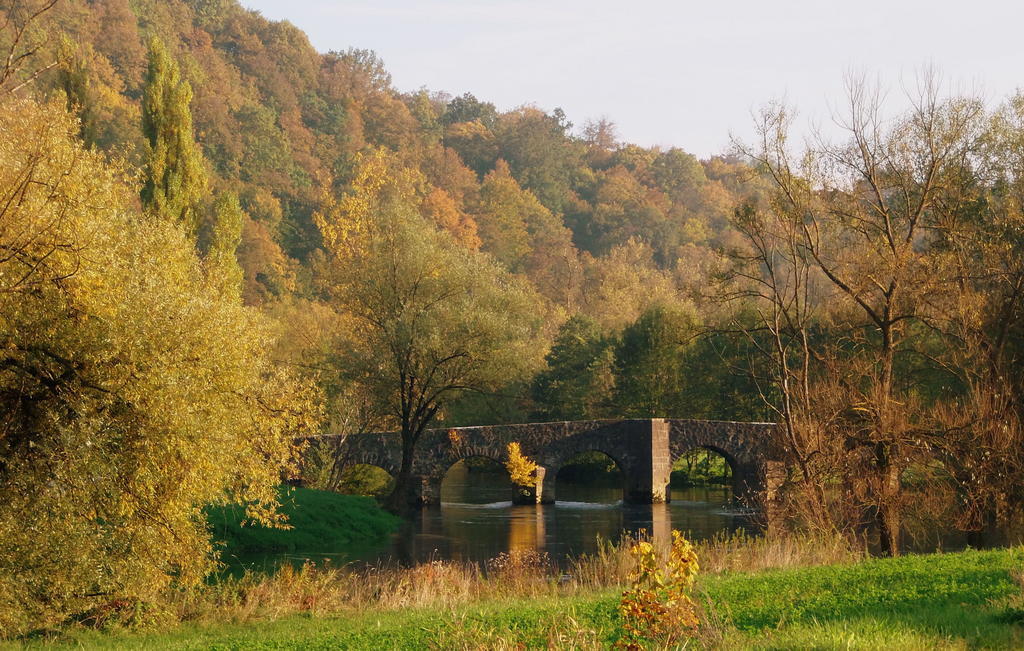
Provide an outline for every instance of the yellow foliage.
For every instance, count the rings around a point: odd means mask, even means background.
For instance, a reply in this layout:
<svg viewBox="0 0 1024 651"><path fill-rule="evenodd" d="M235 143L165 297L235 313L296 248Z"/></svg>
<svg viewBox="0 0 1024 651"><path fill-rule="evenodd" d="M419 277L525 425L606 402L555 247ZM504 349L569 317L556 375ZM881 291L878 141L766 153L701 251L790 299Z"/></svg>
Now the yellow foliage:
<svg viewBox="0 0 1024 651"><path fill-rule="evenodd" d="M0 105L0 191L11 200L0 203L0 331L0 549L0 632L9 633L43 627L111 603L153 603L166 588L196 586L216 563L202 507L211 503L244 502L251 520L279 525L276 488L281 474L295 471L295 438L317 426L309 388L274 366L269 354L274 342L266 318L228 297L204 274L192 242L180 224L137 212L134 187L124 179L126 173L77 141L78 126L60 105L10 99Z"/></svg>
<svg viewBox="0 0 1024 651"><path fill-rule="evenodd" d="M347 191L337 199L329 186L322 199L322 209L314 214L314 220L321 233L326 249L334 255L345 255L350 249L363 247L362 241L367 235L369 224L383 204L391 202L416 202L425 181L421 173L414 169L403 166L394 154L383 148L377 148L368 154L358 153L355 158L356 172Z"/></svg>
<svg viewBox="0 0 1024 651"><path fill-rule="evenodd" d="M510 442L507 447L508 460L506 463L506 468L510 476L511 481L516 485L531 488L536 488L537 479L536 472L538 465L522 454L519 442Z"/></svg>
<svg viewBox="0 0 1024 651"><path fill-rule="evenodd" d="M672 530L673 542L663 569L656 547L647 541L639 541L631 547L630 552L636 564L630 575L632 586L622 594L619 609L625 635L616 643L617 648L642 649L645 642L655 642L667 646L677 643L681 638L694 636L699 623L696 606L689 595L699 567L696 553L692 545L679 531Z"/></svg>
<svg viewBox="0 0 1024 651"><path fill-rule="evenodd" d="M453 198L441 188L433 188L424 198L421 204L421 210L425 216L437 225L450 233L459 244L471 250L478 250L482 244L478 234L478 228L474 219L463 212Z"/></svg>
<svg viewBox="0 0 1024 651"><path fill-rule="evenodd" d="M449 440L452 446L456 448L462 444L463 438L456 429L450 428L448 431Z"/></svg>

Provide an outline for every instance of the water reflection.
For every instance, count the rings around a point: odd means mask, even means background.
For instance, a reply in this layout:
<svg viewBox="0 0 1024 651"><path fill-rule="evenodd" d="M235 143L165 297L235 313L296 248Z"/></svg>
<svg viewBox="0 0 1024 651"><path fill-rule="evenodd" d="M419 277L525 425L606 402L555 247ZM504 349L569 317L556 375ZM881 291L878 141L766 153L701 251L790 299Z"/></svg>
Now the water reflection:
<svg viewBox="0 0 1024 651"><path fill-rule="evenodd" d="M684 531L693 539L709 538L720 532L756 531L748 515L730 508L731 494L728 488L709 487L674 488L672 504L624 505L621 500L621 487L559 484L558 501L552 505L512 505L506 480L498 472L489 477L485 471L453 468L442 486L442 503L440 507L422 510L403 526L390 544L360 559L370 561L396 561L407 564L439 559L480 562L512 550L535 550L545 552L559 564L576 555L597 551L598 537L616 542L624 533L635 534L643 530L660 540L669 540L672 528Z"/></svg>
<svg viewBox="0 0 1024 651"><path fill-rule="evenodd" d="M622 491L619 485L591 485L558 482L557 493L559 501L552 505L513 505L508 477L499 469L488 472L486 463L475 466L455 465L442 484L442 506L419 511L410 518L392 538L356 549L340 549L334 554L304 555L300 553L248 559L243 565L256 569L269 569L284 561L301 563L304 558L328 559L336 563L354 562L410 565L438 559L481 563L503 552L533 550L544 552L564 567L567 559L598 550L598 538L617 541L626 533L648 532L658 542L669 542L672 528L683 531L692 541L740 531L753 534L759 531L748 513L731 508L731 490L720 486L672 487L670 504L624 505L621 500ZM908 550L960 549L966 544L962 535L944 531L933 537L908 538Z"/></svg>

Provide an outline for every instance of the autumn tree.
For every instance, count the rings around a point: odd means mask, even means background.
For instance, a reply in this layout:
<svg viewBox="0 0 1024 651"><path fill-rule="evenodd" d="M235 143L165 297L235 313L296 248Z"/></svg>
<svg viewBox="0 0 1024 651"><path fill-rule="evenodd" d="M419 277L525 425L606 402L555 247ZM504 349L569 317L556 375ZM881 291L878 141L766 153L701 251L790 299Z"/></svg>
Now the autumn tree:
<svg viewBox="0 0 1024 651"><path fill-rule="evenodd" d="M580 269L569 231L561 223L532 193L520 187L504 161L499 160L494 169L486 175L479 191L479 198L473 207L473 217L477 225L483 250L491 254L509 270L528 276L543 295L563 305L573 302L580 282Z"/></svg>
<svg viewBox="0 0 1024 651"><path fill-rule="evenodd" d="M821 365L827 354L820 339L833 333L822 334L826 300L823 278L815 272L814 265L803 243L802 222L786 210L773 210L771 206L748 203L737 208L732 225L743 239L728 251L733 263L718 286L723 300L735 308L725 319L727 333L738 334L739 345L751 354L741 362L754 384L751 391L771 413L770 420L777 423L776 442L792 471L784 490L785 503L775 506L802 526L828 535L840 531L850 532L859 517L849 509L853 497L848 491L826 491L828 485L850 485L843 436L837 435L839 416L844 410L841 388Z"/></svg>
<svg viewBox="0 0 1024 651"><path fill-rule="evenodd" d="M359 177L358 190L339 200L340 209L318 218L329 253L321 281L332 305L354 323L350 337L337 343L337 364L374 398L376 407L402 435L402 459L390 505L395 510L405 507L408 501L418 440L444 407L462 394L496 389L513 380L527 378L539 360L540 309L535 293L523 282L508 275L488 256L459 247L447 232L440 231L424 220L417 210L415 198L396 175L381 173L383 162L371 159Z"/></svg>
<svg viewBox="0 0 1024 651"><path fill-rule="evenodd" d="M45 24L58 0L13 0L0 9L0 75L0 95L7 95L15 93L35 81L42 73L58 65L59 61L55 56L46 61L39 56L45 54L47 46L52 46L52 32Z"/></svg>
<svg viewBox="0 0 1024 651"><path fill-rule="evenodd" d="M949 288L934 259L935 236L948 210L960 204L964 165L976 146L982 105L969 97L942 98L932 76L921 79L918 95L912 97L912 110L893 121L882 119L879 95L859 80L850 83L845 127L849 140L838 144L821 139L797 158L790 154L786 139L791 115L777 107L765 112L759 124L760 142L749 154L775 184L776 195L772 207L798 228L800 251L828 288L832 318L843 325L844 344L829 375L839 379L848 406L839 425L851 458L860 464L855 472L864 485L863 501L874 515L884 553L899 554L904 509L901 475L911 461L929 448L928 435L933 432L908 365L921 358L916 326L926 322L924 306L938 303Z"/></svg>
<svg viewBox="0 0 1024 651"><path fill-rule="evenodd" d="M943 368L964 392L940 411L943 424L952 434L943 437L938 455L955 484L961 505L958 525L975 535L989 534L1006 525L1024 501L1019 479L1024 465L1024 377L1020 372L1024 346L1024 183L1024 160L1021 145L1024 140L1024 97L1018 94L1008 99L990 118L982 138L979 154L963 175L964 201L944 214L938 244L941 263L952 281L948 299L933 306L932 326L942 332L948 344L942 352Z"/></svg>
<svg viewBox="0 0 1024 651"><path fill-rule="evenodd" d="M605 256L594 258L584 254L583 259L583 294L581 312L597 321L607 332L620 330L636 320L647 308L657 303L672 303L679 300L680 296L671 275L657 268L651 248L638 240L631 239L622 245L614 248Z"/></svg>
<svg viewBox="0 0 1024 651"><path fill-rule="evenodd" d="M148 143L145 170L145 179L141 194L143 205L152 213L170 221L181 224L193 237L198 233L201 219L201 205L207 189L207 174L202 153L193 136L190 106L192 91L190 84L182 78L177 64L172 58L161 40L155 37L150 41L149 60L142 114L144 135Z"/></svg>
<svg viewBox="0 0 1024 651"><path fill-rule="evenodd" d="M47 627L110 603L141 605L159 599L167 590L194 587L215 567L216 557L202 508L211 503L243 502L251 519L268 524L278 523L276 488L282 473L294 468L295 438L308 432L313 420L307 389L271 363L268 354L273 341L266 319L223 295L219 284L206 281L192 241L180 225L151 214L137 214L129 170L106 163L103 153L85 150L77 139L78 124L58 105L6 99L0 108L0 385L0 567L0 630L18 632Z"/></svg>
<svg viewBox="0 0 1024 651"><path fill-rule="evenodd" d="M243 272L238 262L237 253L241 240L245 215L235 194L225 193L218 197L213 206L214 213L209 246L206 256L206 265L212 282L220 284L223 288L225 295L240 300L243 280Z"/></svg>

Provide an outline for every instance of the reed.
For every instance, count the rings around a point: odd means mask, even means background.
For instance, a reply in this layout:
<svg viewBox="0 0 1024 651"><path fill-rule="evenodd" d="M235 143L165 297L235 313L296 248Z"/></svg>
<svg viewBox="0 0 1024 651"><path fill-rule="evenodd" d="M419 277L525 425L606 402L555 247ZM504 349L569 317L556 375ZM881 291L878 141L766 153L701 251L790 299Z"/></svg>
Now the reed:
<svg viewBox="0 0 1024 651"><path fill-rule="evenodd" d="M408 568L381 565L361 568L307 563L297 568L285 564L275 574L247 573L238 577L227 577L188 593L171 594L169 607L180 621L244 621L275 619L297 613L321 615L427 607L445 608L473 602L528 597L572 595L625 587L634 561L627 549L638 539L628 537L616 542L600 540L596 552L578 557L561 571L545 553L533 551L514 551L500 555L484 564L434 561ZM770 539L739 534L721 535L696 545L702 575L730 572L753 572L765 569L854 562L865 555L845 540L793 535Z"/></svg>

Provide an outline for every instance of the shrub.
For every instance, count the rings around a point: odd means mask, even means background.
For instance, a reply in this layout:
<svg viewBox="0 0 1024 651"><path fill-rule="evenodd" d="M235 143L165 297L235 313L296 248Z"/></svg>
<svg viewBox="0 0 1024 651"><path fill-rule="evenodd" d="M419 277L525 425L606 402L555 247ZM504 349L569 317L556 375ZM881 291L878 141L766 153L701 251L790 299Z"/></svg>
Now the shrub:
<svg viewBox="0 0 1024 651"><path fill-rule="evenodd" d="M642 649L645 642L655 642L670 645L683 638L694 636L698 626L697 607L689 595L699 568L696 553L691 543L678 531L672 531L673 541L664 568L654 545L647 541L638 541L629 551L637 564L629 576L633 584L623 593L619 606L624 634L615 646L627 649Z"/></svg>

